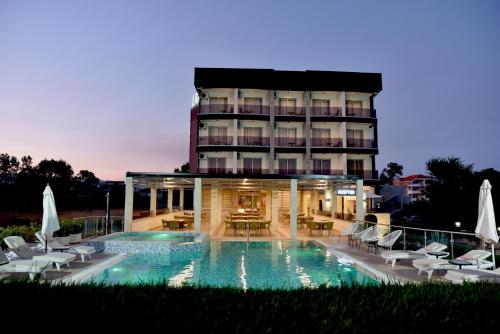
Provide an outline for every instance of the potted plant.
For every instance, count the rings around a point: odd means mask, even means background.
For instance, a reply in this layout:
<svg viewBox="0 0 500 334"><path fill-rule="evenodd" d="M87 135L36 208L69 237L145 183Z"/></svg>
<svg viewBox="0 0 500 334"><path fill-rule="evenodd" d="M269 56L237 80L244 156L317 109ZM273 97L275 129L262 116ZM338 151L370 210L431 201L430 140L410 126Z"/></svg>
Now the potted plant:
<svg viewBox="0 0 500 334"><path fill-rule="evenodd" d="M70 225L69 231L70 243L77 243L81 242L82 238L82 232L84 228L84 224L81 222L73 221Z"/></svg>
<svg viewBox="0 0 500 334"><path fill-rule="evenodd" d="M83 229L83 224L72 220L62 220L60 223L60 229L54 233L54 237L57 241L63 245L69 245L70 243L81 242L81 233Z"/></svg>

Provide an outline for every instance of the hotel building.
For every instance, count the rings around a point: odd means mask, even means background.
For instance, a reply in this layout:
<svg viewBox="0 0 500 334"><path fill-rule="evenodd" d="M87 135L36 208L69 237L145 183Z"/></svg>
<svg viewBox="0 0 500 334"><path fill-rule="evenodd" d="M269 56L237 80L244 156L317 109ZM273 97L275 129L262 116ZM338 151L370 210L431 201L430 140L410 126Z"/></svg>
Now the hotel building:
<svg viewBox="0 0 500 334"><path fill-rule="evenodd" d="M366 209L366 193L372 193L378 178L374 158L378 151L377 119L374 103L375 97L382 90L381 73L369 73L314 71L283 71L261 69L195 68L194 79L195 93L190 120L190 174L140 173L128 171L125 216L126 231L155 228L151 225L135 224L132 220L132 193L134 188L151 188L151 216L156 215L156 190L168 188L168 209L172 210L173 191L179 191L182 203L185 189L192 189L195 219L194 230L207 230L212 237L220 234L226 217L236 210L253 210L261 213L263 217L271 221L271 231L277 234L285 222L287 235L280 236L293 239L297 237L297 215L327 215L332 217L363 220Z"/></svg>

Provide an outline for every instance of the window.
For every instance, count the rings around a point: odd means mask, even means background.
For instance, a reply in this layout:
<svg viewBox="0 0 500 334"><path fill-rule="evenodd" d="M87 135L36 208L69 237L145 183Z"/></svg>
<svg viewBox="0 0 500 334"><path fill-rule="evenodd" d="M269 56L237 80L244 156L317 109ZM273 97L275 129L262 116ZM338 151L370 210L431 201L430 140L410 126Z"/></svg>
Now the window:
<svg viewBox="0 0 500 334"><path fill-rule="evenodd" d="M326 99L313 99L312 102L312 115L330 115L330 109L329 111L330 101Z"/></svg>
<svg viewBox="0 0 500 334"><path fill-rule="evenodd" d="M348 159L347 162L347 174L349 175L353 175L357 176L364 177L364 169L363 162L365 162L361 159Z"/></svg>
<svg viewBox="0 0 500 334"><path fill-rule="evenodd" d="M329 159L313 159L313 173L316 174L320 174L327 175L331 174L331 160Z"/></svg>
<svg viewBox="0 0 500 334"><path fill-rule="evenodd" d="M228 111L228 101L227 97L211 97L209 98L210 112L213 113L227 113Z"/></svg>
<svg viewBox="0 0 500 334"><path fill-rule="evenodd" d="M296 169L297 164L296 159L278 159L279 167L279 174L282 175L293 174L297 174L297 167Z"/></svg>
<svg viewBox="0 0 500 334"><path fill-rule="evenodd" d="M258 127L247 127L243 128L243 145L262 145L262 128Z"/></svg>
<svg viewBox="0 0 500 334"><path fill-rule="evenodd" d="M279 114L282 115L297 115L296 108L296 99L288 98L280 98L279 101L279 107L280 111Z"/></svg>
<svg viewBox="0 0 500 334"><path fill-rule="evenodd" d="M262 172L261 165L262 167L262 159L260 158L244 158L243 161L244 169L244 173L247 174L261 174Z"/></svg>
<svg viewBox="0 0 500 334"><path fill-rule="evenodd" d="M258 97L246 97L245 96L244 101L243 113L262 114L262 99Z"/></svg>
<svg viewBox="0 0 500 334"><path fill-rule="evenodd" d="M347 141L347 146L350 147L363 147L363 130L359 129L347 129L346 133Z"/></svg>
<svg viewBox="0 0 500 334"><path fill-rule="evenodd" d="M229 141L227 135L227 127L223 127L209 126L208 129L208 133L209 139L208 141L210 145L228 145Z"/></svg>
<svg viewBox="0 0 500 334"><path fill-rule="evenodd" d="M218 174L224 174L226 171L226 159L227 158L224 157L220 158L208 158L208 171L209 173Z"/></svg>
<svg viewBox="0 0 500 334"><path fill-rule="evenodd" d="M313 128L312 131L312 145L315 146L331 146L332 144L330 133L330 129Z"/></svg>
<svg viewBox="0 0 500 334"><path fill-rule="evenodd" d="M297 145L297 129L295 128L278 128L278 146L293 146Z"/></svg>
<svg viewBox="0 0 500 334"><path fill-rule="evenodd" d="M362 107L363 105L361 100L346 100L346 106L347 116L361 116L362 111Z"/></svg>

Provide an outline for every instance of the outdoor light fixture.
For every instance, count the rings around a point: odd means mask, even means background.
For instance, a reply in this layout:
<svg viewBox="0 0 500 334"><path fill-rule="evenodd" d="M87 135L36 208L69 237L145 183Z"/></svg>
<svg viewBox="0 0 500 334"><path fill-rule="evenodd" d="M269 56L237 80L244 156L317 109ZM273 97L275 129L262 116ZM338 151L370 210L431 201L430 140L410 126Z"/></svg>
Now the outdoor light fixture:
<svg viewBox="0 0 500 334"><path fill-rule="evenodd" d="M462 223L458 221L453 224L458 228L460 228L461 224Z"/></svg>

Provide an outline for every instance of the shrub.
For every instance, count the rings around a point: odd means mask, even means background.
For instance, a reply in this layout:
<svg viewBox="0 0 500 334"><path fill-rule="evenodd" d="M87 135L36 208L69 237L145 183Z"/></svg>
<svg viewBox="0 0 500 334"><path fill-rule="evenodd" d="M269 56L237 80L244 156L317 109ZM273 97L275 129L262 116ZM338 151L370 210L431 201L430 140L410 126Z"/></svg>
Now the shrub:
<svg viewBox="0 0 500 334"><path fill-rule="evenodd" d="M60 228L58 231L54 232L54 236L61 237L65 237L70 235L71 234L75 234L80 233L82 232L84 227L84 223L78 221L66 219L62 219L61 221L60 219Z"/></svg>
<svg viewBox="0 0 500 334"><path fill-rule="evenodd" d="M23 238L27 242L36 242L37 240L34 233L40 230L39 226L33 223L29 226L18 226L0 227L0 237L1 243L0 245L2 249L8 248L3 239L10 236L19 236Z"/></svg>

